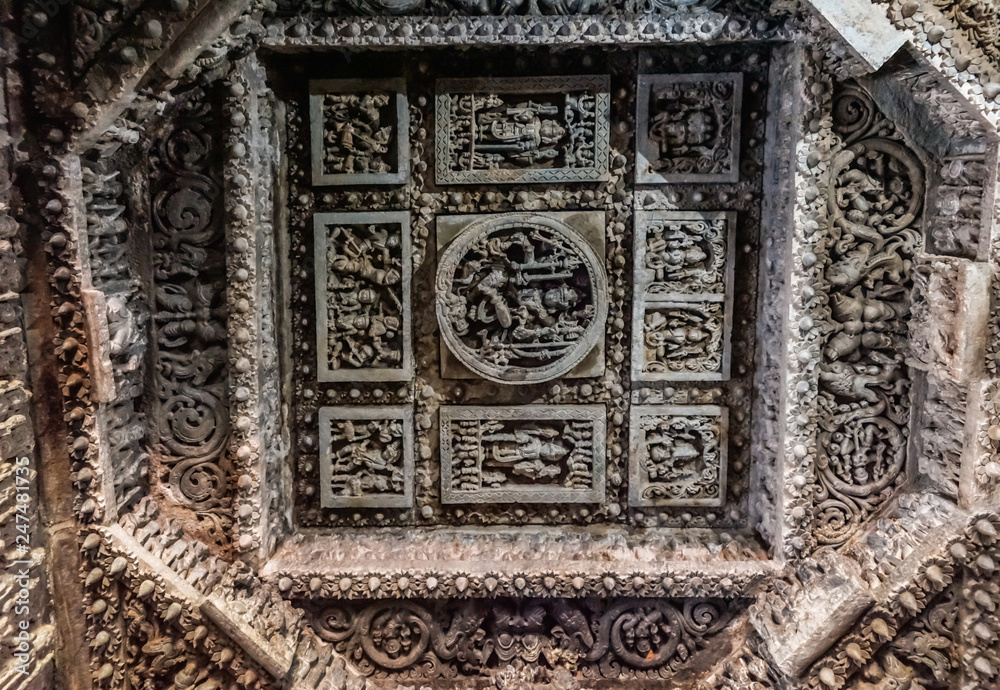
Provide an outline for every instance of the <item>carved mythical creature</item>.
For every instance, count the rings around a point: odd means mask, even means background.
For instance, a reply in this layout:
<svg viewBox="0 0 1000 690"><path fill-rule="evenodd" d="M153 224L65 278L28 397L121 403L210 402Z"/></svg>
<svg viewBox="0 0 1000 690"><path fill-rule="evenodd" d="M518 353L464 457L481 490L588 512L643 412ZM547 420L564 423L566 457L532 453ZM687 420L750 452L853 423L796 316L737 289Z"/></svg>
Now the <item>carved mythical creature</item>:
<svg viewBox="0 0 1000 690"><path fill-rule="evenodd" d="M889 391L895 391L900 378L900 363L890 358L882 357L874 357L877 363L869 364L860 363L852 364L837 361L822 364L819 370L820 385L826 390L842 398L853 401L865 401L872 404L879 402L879 394L873 389L877 388Z"/></svg>
<svg viewBox="0 0 1000 690"><path fill-rule="evenodd" d="M830 305L833 318L840 327L828 342L824 350L824 355L831 361L852 359L858 357L858 349L863 346L869 350L890 349L894 346L894 335L905 332L905 327L901 321L899 312L904 308L894 302L868 297L859 286L855 286L849 293L837 292L830 295Z"/></svg>

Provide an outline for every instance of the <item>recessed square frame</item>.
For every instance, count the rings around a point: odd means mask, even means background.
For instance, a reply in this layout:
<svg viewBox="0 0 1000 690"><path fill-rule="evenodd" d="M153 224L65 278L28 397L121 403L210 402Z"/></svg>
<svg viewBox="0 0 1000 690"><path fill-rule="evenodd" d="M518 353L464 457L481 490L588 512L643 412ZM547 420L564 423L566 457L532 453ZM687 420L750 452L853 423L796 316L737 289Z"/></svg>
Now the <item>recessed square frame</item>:
<svg viewBox="0 0 1000 690"><path fill-rule="evenodd" d="M409 381L413 374L412 319L411 296L412 265L409 211L394 212L353 212L319 213L313 215L314 233L314 274L316 317L317 378L320 382L368 381ZM402 277L400 282L402 310L402 335L403 357L399 368L330 369L329 364L327 335L329 327L327 310L323 307L327 302L326 226L339 223L349 225L384 224L396 224L400 226L401 237Z"/></svg>
<svg viewBox="0 0 1000 690"><path fill-rule="evenodd" d="M404 184L409 178L410 151L409 146L409 114L405 80L401 78L379 79L310 80L309 86L310 140L311 181L313 186ZM355 93L391 93L395 102L396 125L395 132L397 154L396 171L388 173L326 173L323 168L324 158L323 97L328 94L351 94Z"/></svg>
<svg viewBox="0 0 1000 690"><path fill-rule="evenodd" d="M520 405L516 406L445 406L440 409L440 459L442 504L586 503L602 504L606 496L606 407L602 405ZM482 420L517 421L521 420L588 421L593 422L593 442L592 487L588 490L565 489L551 486L518 488L482 489L476 492L455 491L451 487L453 450L450 443L452 422L462 420Z"/></svg>
<svg viewBox="0 0 1000 690"><path fill-rule="evenodd" d="M320 429L319 437L320 445L320 491L322 508L411 508L414 501L414 445L413 408L409 406L382 406L380 407L321 407L318 414ZM402 496L397 495L349 497L335 496L331 489L331 466L332 434L330 426L332 422L338 420L401 420L403 424L403 448L404 492Z"/></svg>
<svg viewBox="0 0 1000 690"><path fill-rule="evenodd" d="M632 381L720 381L729 379L731 368L731 344L734 292L736 213L728 211L712 212L691 211L639 210L635 212L632 344ZM645 266L647 221L656 219L669 220L715 220L724 217L727 226L726 241L725 285L723 294L670 292L650 297L645 290L653 280ZM644 371L644 333L645 315L648 310L686 303L700 303L719 302L723 304L723 348L720 372L702 374L683 372L650 373Z"/></svg>
<svg viewBox="0 0 1000 690"><path fill-rule="evenodd" d="M610 161L610 76L600 75L500 78L446 78L437 80L435 98L435 180L438 185L597 182L607 180ZM542 168L518 170L451 170L448 164L450 160L449 147L452 137L450 124L451 102L450 95L457 93L475 93L489 91L505 94L524 95L575 91L593 91L595 98L595 145L593 166L580 168Z"/></svg>
<svg viewBox="0 0 1000 690"><path fill-rule="evenodd" d="M730 183L739 181L740 140L743 75L740 71L720 73L651 74L639 74L637 79L636 118L636 156L635 179L637 184L683 183ZM652 90L661 85L707 82L705 81L727 81L733 84L733 117L730 140L732 155L729 172L723 173L668 173L648 172L651 154L658 148L649 135L649 112Z"/></svg>
<svg viewBox="0 0 1000 690"><path fill-rule="evenodd" d="M728 408L714 405L686 406L658 405L636 405L631 408L629 430L630 439L629 456L629 486L628 497L629 505L633 507L720 507L725 505L727 478L728 444ZM719 474L719 497L714 499L699 498L683 499L644 499L641 495L642 489L648 486L640 462L644 454L645 434L640 430L639 419L650 416L667 417L720 417Z"/></svg>
<svg viewBox="0 0 1000 690"><path fill-rule="evenodd" d="M539 212L540 214L560 221L578 232L581 237L593 250L599 259L605 259L605 234L606 216L603 211L574 211L570 212ZM494 214L440 215L435 218L437 257L470 225L482 219L506 215L500 213ZM594 346L583 360L568 373L558 378L586 378L603 375L605 368L605 338L599 337ZM445 379L474 380L484 379L464 365L451 351L441 338L440 349L441 377Z"/></svg>

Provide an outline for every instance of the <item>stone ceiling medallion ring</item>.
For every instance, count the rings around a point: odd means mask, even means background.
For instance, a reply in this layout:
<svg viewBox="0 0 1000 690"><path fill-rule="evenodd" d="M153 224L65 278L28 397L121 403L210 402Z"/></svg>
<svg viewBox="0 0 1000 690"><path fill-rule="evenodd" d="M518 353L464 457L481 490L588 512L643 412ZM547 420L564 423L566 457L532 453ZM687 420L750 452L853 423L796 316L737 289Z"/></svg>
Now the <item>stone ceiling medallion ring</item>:
<svg viewBox="0 0 1000 690"><path fill-rule="evenodd" d="M626 600L611 607L601 619L597 633L597 642L587 655L590 660L600 659L610 648L621 661L635 668L642 669L656 668L663 665L674 655L681 640L681 617L676 609L665 601L651 600Z"/></svg>
<svg viewBox="0 0 1000 690"><path fill-rule="evenodd" d="M485 218L472 224L448 246L440 257L436 280L436 311L442 338L454 355L475 374L496 382L515 385L546 382L567 374L587 356L603 333L608 313L607 280L602 261L576 230L553 218L533 213L514 213Z"/></svg>
<svg viewBox="0 0 1000 690"><path fill-rule="evenodd" d="M924 172L920 160L901 143L888 139L872 138L857 143L835 156L831 170L833 194L829 196L829 209L835 224L860 240L872 240L879 250L889 236L913 225L921 210L924 196Z"/></svg>
<svg viewBox="0 0 1000 690"><path fill-rule="evenodd" d="M377 664L388 669L397 670L406 668L418 662L428 649L431 639L431 628L433 624L426 612L417 606L408 602L391 602L374 608L362 614L358 624L360 634L360 644L367 656Z"/></svg>

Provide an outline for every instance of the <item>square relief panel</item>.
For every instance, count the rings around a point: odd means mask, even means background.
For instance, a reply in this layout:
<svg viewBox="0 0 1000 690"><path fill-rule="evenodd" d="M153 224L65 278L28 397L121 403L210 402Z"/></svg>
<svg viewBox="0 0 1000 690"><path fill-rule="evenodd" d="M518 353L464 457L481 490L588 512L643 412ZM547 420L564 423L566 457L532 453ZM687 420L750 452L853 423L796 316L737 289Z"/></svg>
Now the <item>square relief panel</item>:
<svg viewBox="0 0 1000 690"><path fill-rule="evenodd" d="M409 172L409 120L404 79L380 80L314 80L309 83L309 107L311 138L312 184L317 185L400 184L406 182Z"/></svg>
<svg viewBox="0 0 1000 690"><path fill-rule="evenodd" d="M407 406L386 406L382 407L326 407L319 410L321 503L324 508L407 508L413 504L413 409Z"/></svg>
<svg viewBox="0 0 1000 690"><path fill-rule="evenodd" d="M636 381L703 381L728 379L730 371L734 256L735 213L728 212L636 211L635 223L632 376Z"/></svg>
<svg viewBox="0 0 1000 690"><path fill-rule="evenodd" d="M741 535L753 543L751 462L761 191L767 69L765 48L717 51L716 65L741 65L745 105L739 181L642 188L630 173L641 69L654 74L702 76L701 52L652 49L637 54L584 51L556 55L540 50L527 63L558 61L557 76L521 77L517 50L498 50L485 71L459 51L436 49L411 62L380 53L362 61L332 60L320 76L340 80L370 75L369 87L399 73L406 84L410 124L410 176L406 186L316 185L311 176L310 71L295 72L293 57L275 58L286 81L275 92L285 103L288 158L286 269L289 346L281 349L289 368L296 526L340 541L345 531L398 529L409 535L432 531L461 544L472 561L514 533L550 533L558 540L571 525L596 539L580 553L603 554L603 539L649 539L655 530L700 530ZM632 502L630 424L635 406L707 407L730 409L726 482L690 489L678 504ZM406 408L412 418L411 466L397 464L392 435L357 421L332 430L330 410L381 410L381 419L399 419L394 408ZM566 130L569 139L547 142L540 135ZM359 479L347 483L343 468L352 467ZM473 109L451 121L452 107ZM582 64L596 76L576 77Z"/></svg>
<svg viewBox="0 0 1000 690"><path fill-rule="evenodd" d="M630 472L629 503L633 506L721 506L725 503L726 487L728 434L728 408L716 406L667 406L646 405L632 407L630 423Z"/></svg>
<svg viewBox="0 0 1000 690"><path fill-rule="evenodd" d="M436 224L439 266L438 307L449 312L442 320L441 366L442 378L467 379L495 376L509 383L536 376L569 357L578 361L563 366L567 378L597 377L605 370L603 326L599 321L602 300L606 303L606 280L603 269L605 213L598 211L534 213L480 214L437 217ZM469 246L449 260L449 249L461 235ZM501 282L498 267L506 269Z"/></svg>
<svg viewBox="0 0 1000 690"><path fill-rule="evenodd" d="M368 213L319 213L314 216L315 273L318 373L319 381L406 381L412 376L412 355L410 293L411 277L409 214L405 212L372 212Z"/></svg>
<svg viewBox="0 0 1000 690"><path fill-rule="evenodd" d="M740 125L743 75L739 73L701 73L697 74L656 75L648 74L639 75L637 89L636 147L637 151L636 180L639 184L655 183L734 182L739 179Z"/></svg>
<svg viewBox="0 0 1000 690"><path fill-rule="evenodd" d="M609 157L609 77L605 75L501 79L441 79L437 81L435 103L436 131L436 180L438 184L524 183L600 181L607 176Z"/></svg>
<svg viewBox="0 0 1000 690"><path fill-rule="evenodd" d="M561 406L524 405L513 407L442 407L440 414L442 502L447 503L599 503L605 499L605 409L603 405Z"/></svg>

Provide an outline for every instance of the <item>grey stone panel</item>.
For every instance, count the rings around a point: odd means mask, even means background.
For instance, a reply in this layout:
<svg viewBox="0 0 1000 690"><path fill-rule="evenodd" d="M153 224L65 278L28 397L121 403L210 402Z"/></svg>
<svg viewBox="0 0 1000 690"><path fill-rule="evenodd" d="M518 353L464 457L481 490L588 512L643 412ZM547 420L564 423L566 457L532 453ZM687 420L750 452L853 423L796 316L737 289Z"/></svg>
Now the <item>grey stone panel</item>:
<svg viewBox="0 0 1000 690"><path fill-rule="evenodd" d="M350 381L408 381L413 374L411 294L411 241L408 212L346 212L314 214L314 252L317 342L317 378L323 382ZM332 261L329 255L332 242L342 241L342 247L333 247L336 253ZM399 272L398 281L386 282L391 271ZM335 230L340 238L330 237Z"/></svg>
<svg viewBox="0 0 1000 690"><path fill-rule="evenodd" d="M638 381L691 381L728 380L730 373L736 215L732 212L637 211L635 221L632 377Z"/></svg>
<svg viewBox="0 0 1000 690"><path fill-rule="evenodd" d="M739 181L740 128L743 73L715 73L639 75L637 89L636 146L636 182L640 184L713 182L720 183Z"/></svg>
<svg viewBox="0 0 1000 690"><path fill-rule="evenodd" d="M471 406L442 407L440 418L442 502L446 504L519 503L602 503L605 498L605 437L606 411L603 405L525 405L507 407Z"/></svg>
<svg viewBox="0 0 1000 690"><path fill-rule="evenodd" d="M633 406L630 419L629 504L633 506L721 506L725 504L728 448L728 408L713 405L693 406L650 406Z"/></svg>
<svg viewBox="0 0 1000 690"><path fill-rule="evenodd" d="M603 216L600 212L568 213L533 213L522 212L438 218L439 253L435 300L441 335L445 376L462 376L460 366L483 378L510 385L544 382L568 375L599 375L603 368L603 333L608 311L608 289L603 257Z"/></svg>
<svg viewBox="0 0 1000 690"><path fill-rule="evenodd" d="M606 179L609 167L609 118L610 106L609 77L605 75L556 77L461 79L441 79L437 81L435 101L435 177L437 184L536 183L592 182Z"/></svg>
<svg viewBox="0 0 1000 690"><path fill-rule="evenodd" d="M409 116L405 82L402 78L379 80L312 80L309 85L312 184L317 186L395 184L403 184L409 179ZM357 95L362 102L350 105L341 103L346 121L336 124L329 122L324 113L324 102L328 96L345 99ZM388 99L381 107L371 99ZM326 165L329 156L336 165Z"/></svg>
<svg viewBox="0 0 1000 690"><path fill-rule="evenodd" d="M413 504L414 451L413 409L407 406L386 406L382 407L327 407L319 409L321 505L325 508L408 508ZM374 429L372 422L384 422Z"/></svg>

